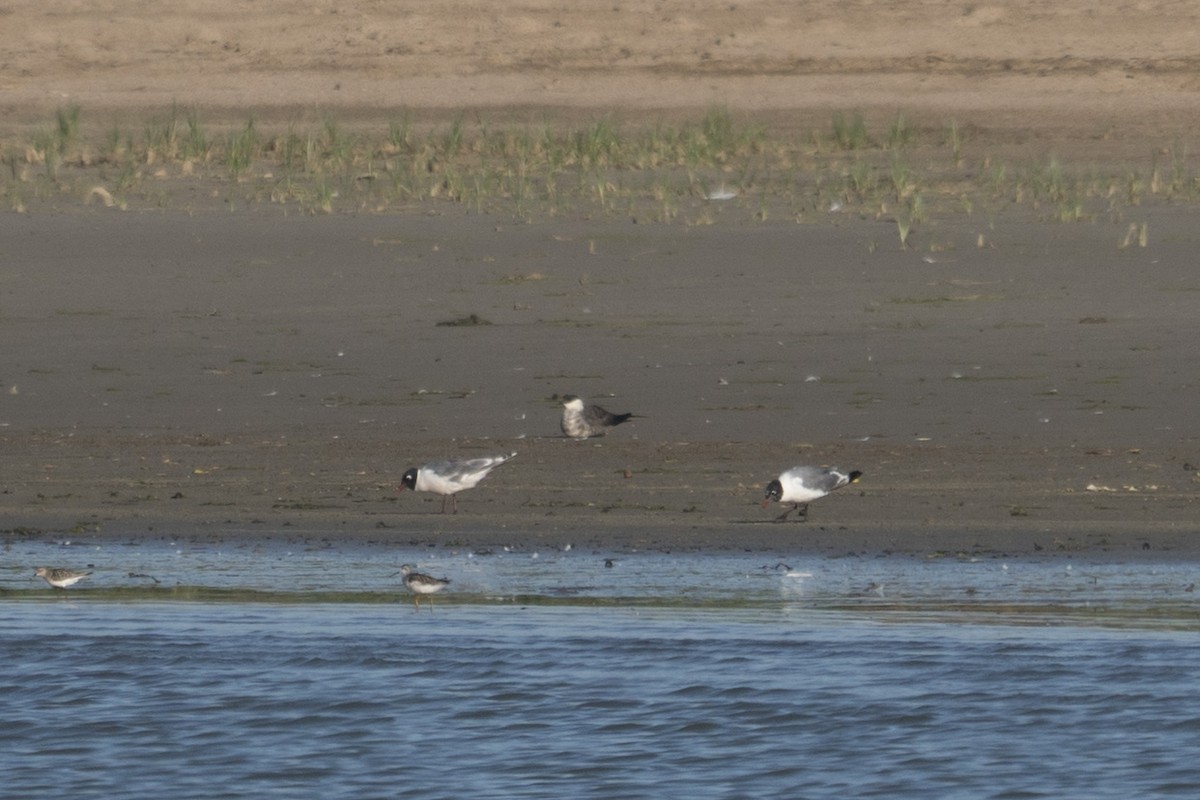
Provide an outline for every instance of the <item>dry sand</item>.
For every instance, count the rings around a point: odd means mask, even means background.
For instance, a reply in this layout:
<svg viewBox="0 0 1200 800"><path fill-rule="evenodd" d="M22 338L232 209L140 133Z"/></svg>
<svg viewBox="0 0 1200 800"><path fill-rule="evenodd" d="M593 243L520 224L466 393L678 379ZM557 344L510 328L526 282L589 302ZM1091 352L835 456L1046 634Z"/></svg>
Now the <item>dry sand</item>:
<svg viewBox="0 0 1200 800"><path fill-rule="evenodd" d="M537 108L582 115L672 110L690 113L714 104L807 127L833 110L853 108L890 115L898 109L941 122L950 117L1028 138L1092 142L1098 134L1142 148L1142 139L1192 133L1200 99L1200 7L1183 0L1095 3L1084 0L947 3L940 0L846 0L840 3L751 0L720 4L691 0L633 0L567 4L545 0L485 4L469 0L432 0L419 4L279 0L266 5L223 1L164 5L143 0L87 2L8 3L0 12L6 34L0 42L0 109L5 120L41 120L69 100L94 113L160 111L175 101L244 119L248 112L291 119L333 111L339 116L376 117L403 108L456 114L474 109L522 116Z"/></svg>
<svg viewBox="0 0 1200 800"><path fill-rule="evenodd" d="M1123 557L1199 555L1195 357L1200 304L1195 208L1156 204L1139 215L1153 234L1149 247L1118 248L1128 220L1049 225L1022 211L937 222L938 249L900 250L886 222L830 214L828 222L754 224L717 206L712 226L639 225L628 219L514 221L471 214L285 217L274 210L124 212L96 207L0 217L0 325L6 354L0 374L0 525L15 535L361 537L399 543L487 547L528 542L611 548L741 548L832 553L1086 553ZM381 123L403 107L424 120L473 108L520 119L693 114L715 103L781 125L806 126L840 108L972 125L976 138L1038 156L1060 147L1114 163L1189 143L1200 97L1200 9L1183 2L958 5L931 2L763 3L618 2L592 7L426 2L418 11L390 3L179 4L176 11L138 2L9 4L2 12L0 107L9 134L40 122L65 102L126 120L181 102L232 119L338 117ZM439 516L437 499L394 492L403 468L451 453L520 452L520 456L461 499L459 516ZM805 461L865 470L863 483L813 505L808 523L773 524L756 502L777 471ZM571 392L644 416L602 441L576 443L558 437L556 395ZM474 313L492 325L440 326Z"/></svg>

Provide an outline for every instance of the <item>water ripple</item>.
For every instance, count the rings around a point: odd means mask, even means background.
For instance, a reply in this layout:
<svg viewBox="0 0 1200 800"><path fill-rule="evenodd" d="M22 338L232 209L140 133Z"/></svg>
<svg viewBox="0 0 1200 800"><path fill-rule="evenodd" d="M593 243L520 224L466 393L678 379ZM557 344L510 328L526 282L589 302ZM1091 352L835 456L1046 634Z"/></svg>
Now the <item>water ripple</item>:
<svg viewBox="0 0 1200 800"><path fill-rule="evenodd" d="M175 798L307 796L358 798L410 792L433 798L689 797L1088 798L1193 797L1200 782L1200 711L1194 697L1200 669L1194 565L821 559L780 575L751 557L621 554L619 568L605 568L603 557L580 552L537 559L363 550L318 553L190 552L139 547L138 571L178 569L178 586L131 586L117 578L128 555L89 548L97 573L93 587L59 594L28 581L29 570L0 566L5 625L0 628L0 797L54 793L90 798L170 793ZM416 613L403 590L383 583L396 562L425 559L456 582L434 610Z"/></svg>

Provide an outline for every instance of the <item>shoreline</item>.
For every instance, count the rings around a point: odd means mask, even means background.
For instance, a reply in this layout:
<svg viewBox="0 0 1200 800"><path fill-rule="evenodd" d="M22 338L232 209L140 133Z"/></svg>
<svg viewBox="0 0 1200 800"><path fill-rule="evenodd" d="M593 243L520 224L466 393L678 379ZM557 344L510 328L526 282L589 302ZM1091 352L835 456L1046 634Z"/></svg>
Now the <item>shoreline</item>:
<svg viewBox="0 0 1200 800"><path fill-rule="evenodd" d="M780 508L759 508L768 459L781 464L793 447L754 443L583 443L551 438L501 442L428 440L420 451L482 453L513 448L519 457L460 498L460 514L440 514L437 495L395 492L399 473L377 444L348 443L335 454L317 442L296 443L287 454L269 452L260 445L219 444L204 446L203 461L180 457L176 476L110 466L98 476L94 458L58 459L52 484L40 487L6 487L5 538L122 542L163 539L199 542L293 541L477 550L568 546L602 552L656 552L739 551L833 557L995 558L1028 556L1113 560L1200 559L1194 479L1176 463L1170 473L1151 453L1140 453L1142 478L1171 479L1174 485L1121 486L1114 457L1003 449L987 460L957 447L942 448L936 456L869 445L807 448L805 462L873 464L861 482L812 504L808 522L773 522ZM142 446L119 448L122 463L165 462L163 444L148 436ZM1016 463L1039 463L1045 472L1021 479L1013 475ZM566 477L583 446L593 464ZM10 500L35 488L43 490L19 505ZM1079 482L1107 473L1111 480ZM252 483L230 475L254 474ZM23 466L9 455L9 467Z"/></svg>

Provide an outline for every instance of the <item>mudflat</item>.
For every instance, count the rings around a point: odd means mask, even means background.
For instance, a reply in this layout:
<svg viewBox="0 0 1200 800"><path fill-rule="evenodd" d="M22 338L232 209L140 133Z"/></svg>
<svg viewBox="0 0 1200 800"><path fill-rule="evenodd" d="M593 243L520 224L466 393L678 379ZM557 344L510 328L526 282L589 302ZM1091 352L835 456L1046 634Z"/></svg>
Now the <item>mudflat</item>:
<svg viewBox="0 0 1200 800"><path fill-rule="evenodd" d="M1188 153L1200 75L1194 54L1197 9L1180 3L947 6L940 3L799 4L767 1L712 8L710 4L619 3L600 10L527 2L498 14L470 3L430 2L416 12L377 4L239 6L145 13L146 4L21 4L6 10L1 102L13 193L45 168L19 146L64 102L127 127L180 101L216 120L336 118L382 128L401 110L433 126L467 110L500 119L568 125L610 114L633 125L697 114L716 104L778 130L826 128L830 112L859 109L871 125L903 113L935 129L950 119L970 134L966 162L1042 163L1049 152L1094 162L1100 172L1176 170L1175 194L1142 189L1068 220L1049 199L946 210L958 196L952 188L906 237L888 209L843 208L823 194L766 214L751 193L684 195L663 219L606 208L518 214L442 201L311 214L268 201L237 201L171 167L139 201L108 207L76 192L0 215L0 323L6 355L0 374L0 510L7 536L124 537L357 537L401 544L487 548L508 545L946 555L1086 553L1126 558L1200 556L1195 356L1200 315L1196 212ZM395 491L403 469L448 455L519 453L459 501L459 515L441 515L439 498ZM759 507L767 481L799 462L863 470L863 481L813 504L807 522L772 522L780 509ZM639 416L602 439L574 442L558 434L559 398L567 392Z"/></svg>
<svg viewBox="0 0 1200 800"><path fill-rule="evenodd" d="M1163 243L1133 252L1117 249L1109 226L988 225L994 247L976 249L971 221L941 232L963 245L934 256L863 245L883 224L864 220L801 228L789 223L678 228L615 220L505 224L481 215L285 217L270 213L8 215L5 219L3 454L5 527L117 535L280 532L491 546L528 540L601 546L819 549L834 552L993 552L1091 549L1196 551L1195 394L1196 231L1191 210L1160 209L1152 217ZM514 452L520 455L461 498L459 515L438 515L438 497L395 492L404 468L449 455ZM778 510L758 507L766 482L794 463L830 463L865 471L864 480L812 505L808 523L771 523ZM558 396L567 392L639 416L602 439L579 442L560 436Z"/></svg>

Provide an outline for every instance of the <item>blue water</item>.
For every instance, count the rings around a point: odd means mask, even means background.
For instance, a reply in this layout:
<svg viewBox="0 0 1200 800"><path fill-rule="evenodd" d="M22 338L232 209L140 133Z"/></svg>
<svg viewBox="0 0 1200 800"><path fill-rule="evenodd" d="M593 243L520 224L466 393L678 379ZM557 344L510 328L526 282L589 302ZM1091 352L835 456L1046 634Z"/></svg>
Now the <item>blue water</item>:
<svg viewBox="0 0 1200 800"><path fill-rule="evenodd" d="M594 798L1105 798L1200 797L1200 609L1194 600L1195 563L1072 563L1065 560L788 559L786 567L759 555L503 551L493 554L355 546L26 543L5 553L0 581L0 796L235 798L267 797ZM392 573L406 560L454 581L432 611L416 612ZM95 568L93 578L64 593L27 579L35 562Z"/></svg>

